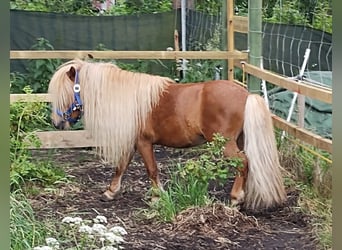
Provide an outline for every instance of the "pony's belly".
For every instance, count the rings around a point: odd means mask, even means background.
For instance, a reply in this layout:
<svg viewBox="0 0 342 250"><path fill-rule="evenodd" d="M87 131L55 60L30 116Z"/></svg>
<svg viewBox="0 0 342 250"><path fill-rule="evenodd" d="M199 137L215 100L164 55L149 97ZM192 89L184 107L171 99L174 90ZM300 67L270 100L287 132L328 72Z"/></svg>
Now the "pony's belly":
<svg viewBox="0 0 342 250"><path fill-rule="evenodd" d="M155 144L162 145L164 146L176 148L184 148L196 146L200 145L206 142L205 138L201 135L192 135L191 137L185 136L181 136L178 134L172 134L174 135L158 137L160 138L153 143Z"/></svg>

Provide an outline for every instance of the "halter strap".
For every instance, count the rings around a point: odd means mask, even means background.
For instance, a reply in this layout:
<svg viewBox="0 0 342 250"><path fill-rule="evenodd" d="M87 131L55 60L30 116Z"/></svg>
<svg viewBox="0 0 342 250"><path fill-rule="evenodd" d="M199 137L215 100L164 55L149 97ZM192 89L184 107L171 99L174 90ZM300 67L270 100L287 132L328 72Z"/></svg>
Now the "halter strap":
<svg viewBox="0 0 342 250"><path fill-rule="evenodd" d="M80 95L80 87L79 80L78 71L75 72L75 77L73 89L74 93L74 101L71 105L67 111L63 112L57 109L56 112L56 113L66 121L73 123L75 123L79 121L81 117L83 109L83 106ZM71 116L72 112L77 111L75 110L80 110L81 112L81 114L76 118L72 118Z"/></svg>

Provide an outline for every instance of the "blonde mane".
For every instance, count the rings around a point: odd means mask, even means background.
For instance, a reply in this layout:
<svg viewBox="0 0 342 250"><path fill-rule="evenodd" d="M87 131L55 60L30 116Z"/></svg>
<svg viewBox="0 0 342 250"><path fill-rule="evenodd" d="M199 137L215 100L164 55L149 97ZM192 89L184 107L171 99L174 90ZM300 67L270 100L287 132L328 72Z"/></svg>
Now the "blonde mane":
<svg viewBox="0 0 342 250"><path fill-rule="evenodd" d="M59 110L67 110L71 104L74 100L73 89L73 83L66 74L70 69L70 67L74 67L75 69L79 69L79 67L85 63L81 60L75 59L76 60L69 61L59 66L55 73L53 75L51 79L49 84L48 93L51 95L52 111Z"/></svg>
<svg viewBox="0 0 342 250"><path fill-rule="evenodd" d="M122 157L126 156L134 150L134 146L139 132L144 126L148 115L156 104L158 104L160 96L172 80L168 78L141 73L136 73L123 70L113 64L100 62L87 62L79 60L74 60L62 65L50 81L56 80L65 81L66 73L72 65L79 70L79 76L81 88L81 97L84 107L84 121L85 129L89 131L93 137L99 153L107 161L115 165L119 163ZM63 86L51 86L51 92L58 93L58 97L54 98L55 107L60 109L66 102L70 105L73 100L72 84L66 87L64 83Z"/></svg>

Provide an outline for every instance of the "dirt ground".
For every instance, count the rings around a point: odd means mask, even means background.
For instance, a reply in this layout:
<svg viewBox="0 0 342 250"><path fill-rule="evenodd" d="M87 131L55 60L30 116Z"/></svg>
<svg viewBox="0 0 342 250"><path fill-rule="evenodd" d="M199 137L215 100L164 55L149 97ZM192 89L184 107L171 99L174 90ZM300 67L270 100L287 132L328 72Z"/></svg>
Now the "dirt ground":
<svg viewBox="0 0 342 250"><path fill-rule="evenodd" d="M150 184L140 156L136 154L123 178L121 193L111 202L100 202L100 195L109 183L114 169L97 158L91 150L86 149L68 150L50 152L38 151L34 153L36 159L46 157L63 166L68 174L74 177L72 183L61 184L57 191L41 193L33 198L31 202L37 216L41 220L52 218L58 219L75 214L81 214L83 218L93 218L98 214L106 216L109 224L124 226L128 233L122 246L126 249L207 249L318 249L317 241L313 234L309 217L300 212L297 206L298 193L294 190L288 190L288 202L284 207L273 210L256 213L233 210L219 202L204 208L191 208L178 215L173 223L162 223L142 215L142 211L149 208L146 202ZM161 179L165 183L168 178L166 168L176 161L183 160L188 157L187 150L177 150L161 147L155 147L156 155L161 171ZM222 189L211 185L210 194L219 201L227 201L232 183L230 179Z"/></svg>

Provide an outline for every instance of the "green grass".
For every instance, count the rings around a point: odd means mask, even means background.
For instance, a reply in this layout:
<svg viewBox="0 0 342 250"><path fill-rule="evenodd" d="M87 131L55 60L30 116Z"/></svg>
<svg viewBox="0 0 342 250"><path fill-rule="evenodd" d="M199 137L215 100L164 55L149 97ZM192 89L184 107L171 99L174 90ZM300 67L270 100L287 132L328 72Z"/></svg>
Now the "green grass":
<svg viewBox="0 0 342 250"><path fill-rule="evenodd" d="M314 232L319 241L320 249L332 249L332 198L325 198L320 195L316 191L309 187L305 186L301 186L301 192L298 203L301 211L308 215L312 218L311 223L312 223Z"/></svg>
<svg viewBox="0 0 342 250"><path fill-rule="evenodd" d="M178 165L178 170L169 173L170 178L168 182L164 191L151 189L151 190L148 194L148 198L151 194L158 197L158 199L152 199L152 201L148 201L149 208L141 210L145 218L155 218L160 221L167 222L171 222L175 217L178 213L184 210L189 207L198 206L203 206L211 202L207 196L208 192L208 185L202 182L193 175L186 175L182 177L179 171L180 164L174 164L176 165L170 168L177 168Z"/></svg>
<svg viewBox="0 0 342 250"><path fill-rule="evenodd" d="M229 170L228 165L232 167L233 172L241 166L241 162L234 158L230 159L223 158L223 152L224 146L228 139L226 139L219 135L215 135L213 141L206 144L205 147L201 148L199 156L195 159L190 159L183 163L174 163L172 167L173 170L169 172L170 179L166 186L166 190L158 193L159 197L157 201L150 203L150 209L145 213L147 217L156 217L162 221L172 221L178 213L190 207L201 207L214 202L209 198L208 191L209 180L215 180L222 184L227 180L229 175L232 174Z"/></svg>
<svg viewBox="0 0 342 250"><path fill-rule="evenodd" d="M331 163L324 159L331 159L331 155L326 152L322 151L311 146L305 145L306 148L310 149L310 151L305 149L298 144L293 144L294 138L290 140L285 140L281 142L280 151L280 158L282 165L287 171L285 179L286 186L299 190L300 196L298 202L299 209L304 213L310 216L313 227L313 232L319 241L319 249L332 249L332 187L331 189L332 182ZM312 149L316 154L310 152ZM322 154L323 158L317 156Z"/></svg>
<svg viewBox="0 0 342 250"><path fill-rule="evenodd" d="M202 181L193 175L186 175L182 176L180 173L181 169L181 165L177 163L175 167L177 170L170 173L170 179L166 187L165 191L153 190L160 198L149 203L150 206L148 210L144 210L145 217L153 218L154 217L161 221L168 222L172 221L178 213L190 207L198 206L199 207L204 206L212 202L208 197L208 183Z"/></svg>
<svg viewBox="0 0 342 250"><path fill-rule="evenodd" d="M10 194L10 236L11 250L17 250L30 249L34 246L40 244L44 241L46 236L48 232L48 229L44 223L37 221L34 215L34 212L31 206L26 197L21 190L17 190Z"/></svg>

